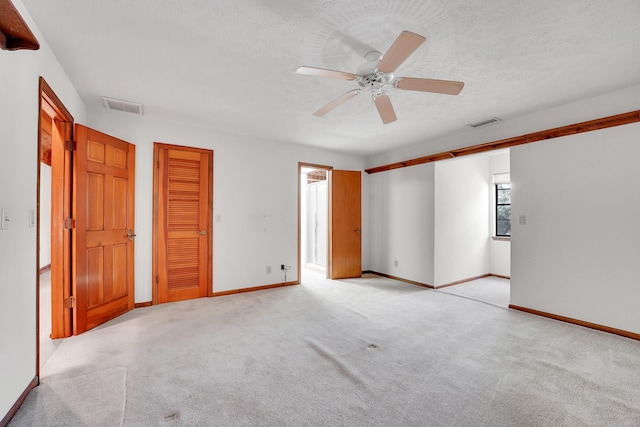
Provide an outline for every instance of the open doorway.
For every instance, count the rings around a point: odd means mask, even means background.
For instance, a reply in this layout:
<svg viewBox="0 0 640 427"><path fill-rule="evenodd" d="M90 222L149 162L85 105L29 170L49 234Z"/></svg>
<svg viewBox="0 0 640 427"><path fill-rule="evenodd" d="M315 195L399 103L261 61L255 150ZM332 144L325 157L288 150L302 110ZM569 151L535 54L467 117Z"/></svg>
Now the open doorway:
<svg viewBox="0 0 640 427"><path fill-rule="evenodd" d="M300 164L299 168L300 186L300 257L302 281L318 278L327 278L329 231L328 219L329 209L329 177L330 167L313 165Z"/></svg>
<svg viewBox="0 0 640 427"><path fill-rule="evenodd" d="M310 280L330 278L335 280L362 276L361 212L361 171L337 170L327 166L299 163L298 173L299 181L299 194L298 263L299 281L304 281L306 274Z"/></svg>

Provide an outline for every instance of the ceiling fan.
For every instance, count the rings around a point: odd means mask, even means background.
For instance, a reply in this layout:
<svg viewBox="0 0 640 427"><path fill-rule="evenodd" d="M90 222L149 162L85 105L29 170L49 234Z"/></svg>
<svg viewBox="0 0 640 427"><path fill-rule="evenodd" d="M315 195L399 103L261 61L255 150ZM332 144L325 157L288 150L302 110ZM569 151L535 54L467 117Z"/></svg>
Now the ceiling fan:
<svg viewBox="0 0 640 427"><path fill-rule="evenodd" d="M395 122L397 118L389 97L386 92L387 87L391 87L404 90L428 92L452 95L458 95L464 86L464 82L407 77L395 77L393 72L426 40L423 36L407 31L402 31L384 55L376 51L368 52L365 56L366 62L353 73L306 66L302 66L296 69L296 73L314 76L354 81L361 87L350 91L312 113L316 116L322 116L359 94L366 88L371 90L373 101L384 124Z"/></svg>

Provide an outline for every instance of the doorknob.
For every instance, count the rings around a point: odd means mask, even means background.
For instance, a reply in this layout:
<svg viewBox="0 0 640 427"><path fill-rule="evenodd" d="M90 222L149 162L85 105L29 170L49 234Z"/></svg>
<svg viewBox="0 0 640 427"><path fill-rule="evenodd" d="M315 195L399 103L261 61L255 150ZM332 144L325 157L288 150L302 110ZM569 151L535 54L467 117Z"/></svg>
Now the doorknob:
<svg viewBox="0 0 640 427"><path fill-rule="evenodd" d="M130 230L129 228L128 232L128 236L129 240L133 241L136 236L136 235L131 228Z"/></svg>
<svg viewBox="0 0 640 427"><path fill-rule="evenodd" d="M356 229L355 232L360 233L361 233L361 229Z"/></svg>
<svg viewBox="0 0 640 427"><path fill-rule="evenodd" d="M203 230L199 231L199 234L202 235L206 235L207 233L207 231L206 230Z"/></svg>

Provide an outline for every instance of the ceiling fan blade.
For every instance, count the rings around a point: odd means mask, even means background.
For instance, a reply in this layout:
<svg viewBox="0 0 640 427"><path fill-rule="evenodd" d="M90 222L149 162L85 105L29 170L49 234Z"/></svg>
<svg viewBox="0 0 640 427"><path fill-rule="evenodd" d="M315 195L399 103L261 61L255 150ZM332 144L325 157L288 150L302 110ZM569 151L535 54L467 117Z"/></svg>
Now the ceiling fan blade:
<svg viewBox="0 0 640 427"><path fill-rule="evenodd" d="M349 92L348 92L312 113L314 115L319 117L324 115L330 111L356 96L360 93L360 89L355 89Z"/></svg>
<svg viewBox="0 0 640 427"><path fill-rule="evenodd" d="M356 80L357 76L356 74L340 71L319 68L315 67L301 66L295 70L296 73L301 74L314 76L346 80Z"/></svg>
<svg viewBox="0 0 640 427"><path fill-rule="evenodd" d="M396 70L426 39L422 36L408 31L403 31L396 39L379 62L377 68L384 73L390 73Z"/></svg>
<svg viewBox="0 0 640 427"><path fill-rule="evenodd" d="M377 95L374 101L377 109L382 120L384 124L387 124L396 121L397 119L395 112L388 95Z"/></svg>
<svg viewBox="0 0 640 427"><path fill-rule="evenodd" d="M458 95L464 86L464 82L419 78L401 77L396 80L394 86L400 89L414 91L418 91L429 92L452 95Z"/></svg>

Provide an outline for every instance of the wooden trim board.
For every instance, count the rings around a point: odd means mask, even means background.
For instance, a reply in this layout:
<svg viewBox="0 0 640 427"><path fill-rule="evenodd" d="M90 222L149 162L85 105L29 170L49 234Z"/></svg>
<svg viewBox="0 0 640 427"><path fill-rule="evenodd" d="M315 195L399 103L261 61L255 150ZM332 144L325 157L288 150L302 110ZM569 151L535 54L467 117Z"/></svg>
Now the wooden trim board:
<svg viewBox="0 0 640 427"><path fill-rule="evenodd" d="M141 308L148 307L153 305L152 301L148 301L144 302L136 303L134 305L134 308Z"/></svg>
<svg viewBox="0 0 640 427"><path fill-rule="evenodd" d="M442 285L434 286L435 289L439 289L443 288L457 285L484 278L491 276L492 275L488 273L486 274L480 275L456 281Z"/></svg>
<svg viewBox="0 0 640 427"><path fill-rule="evenodd" d="M363 275L367 273L372 274L391 279L418 286L427 288L434 289L433 285L415 281L387 274L369 270L365 270L367 271L363 271Z"/></svg>
<svg viewBox="0 0 640 427"><path fill-rule="evenodd" d="M0 422L0 427L6 427L10 421L17 412L25 400L32 389L36 387L39 383L38 377L36 375L27 386L7 413L4 417Z"/></svg>
<svg viewBox="0 0 640 427"><path fill-rule="evenodd" d="M210 296L215 297L243 293L271 289L288 286L298 285L301 283L298 281L291 281L291 282L272 284L253 287L236 289L224 291L215 292Z"/></svg>
<svg viewBox="0 0 640 427"><path fill-rule="evenodd" d="M447 159L473 154L507 148L520 145L586 132L638 122L640 121L640 110L636 110L630 112L601 118L560 127L540 131L510 138L495 141L434 154L408 160L384 165L364 170L370 174Z"/></svg>
<svg viewBox="0 0 640 427"><path fill-rule="evenodd" d="M374 274L379 276L388 278L419 286L428 288L433 289L440 289L446 287L457 285L487 277L491 276L506 279L510 279L510 277L506 276L489 273L457 281L442 285L436 286L429 284L414 281L407 279L374 271L370 270L366 270L361 273L364 274Z"/></svg>
<svg viewBox="0 0 640 427"><path fill-rule="evenodd" d="M561 321L597 330L610 333L637 340L640 340L640 334L614 328L602 325L580 320L568 317L550 313L529 308L511 304L509 304L509 308L520 311Z"/></svg>

